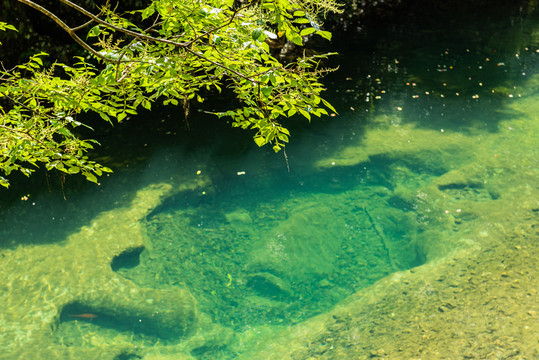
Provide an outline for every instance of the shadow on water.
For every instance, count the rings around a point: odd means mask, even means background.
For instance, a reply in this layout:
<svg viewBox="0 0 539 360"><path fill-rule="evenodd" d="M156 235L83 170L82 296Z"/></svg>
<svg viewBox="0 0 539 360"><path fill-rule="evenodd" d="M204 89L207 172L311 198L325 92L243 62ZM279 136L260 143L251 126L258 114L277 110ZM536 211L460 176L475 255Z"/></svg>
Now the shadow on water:
<svg viewBox="0 0 539 360"><path fill-rule="evenodd" d="M148 325L147 321L137 316L130 316L126 313L121 316L114 316L100 310L77 303L72 303L67 305L63 308L59 318L58 326L54 333L55 341L68 346L82 346L87 339L87 333L102 332L112 334L131 334L132 341L136 343L139 342L149 344L154 344L166 339L168 340L167 334L163 333L157 326ZM127 351L124 356L128 356L131 352Z"/></svg>
<svg viewBox="0 0 539 360"><path fill-rule="evenodd" d="M83 137L97 138L103 146L96 148L90 156L102 164L113 169L114 173L110 175L105 174L99 180L99 185L86 181L81 175L65 176L56 171L47 172L40 168L29 178L15 173L10 177L11 185L9 189L0 188L0 232L0 247L15 247L19 245L44 244L62 241L88 223L102 212L129 205L137 190L151 182L159 181L159 176L166 176L166 169L152 172L146 169L154 151L147 145L157 141L159 128L155 123L160 121L148 117L120 124L113 128L91 117L86 119L96 129L96 133L83 133ZM141 132L143 126L154 130Z"/></svg>
<svg viewBox="0 0 539 360"><path fill-rule="evenodd" d="M116 173L123 173L123 179L118 179L117 174L110 177L105 175L100 181L100 185L90 183L83 179L70 176L63 185L53 177L57 174L45 174L38 172L30 179L11 179L14 185L8 190L2 190L10 193L0 202L0 247L9 248L16 247L20 245L38 245L64 241L70 235L79 231L81 227L87 225L100 213L128 205L131 201L137 189L143 186L146 179L139 182L135 179L141 178L141 170L129 171L118 169ZM127 183L130 171L133 175L131 182Z"/></svg>
<svg viewBox="0 0 539 360"><path fill-rule="evenodd" d="M513 96L517 96L515 78L527 79L526 70L538 62L534 49L524 50L523 45L533 36L529 28L532 20L519 18L518 10L513 17L503 16L503 22L496 21L505 10L492 8L493 14L471 23L466 18L456 17L434 26L427 20L435 16L397 19L372 27L349 48L349 43L335 42L340 55L332 60L341 69L324 79L328 87L327 97L334 103L340 114L337 118L316 119L307 127L303 119L290 119L284 123L292 130L292 144L288 147L289 164L294 172L306 164L295 165L296 152L304 160L306 156L294 145L305 137L309 139L312 158L360 141L373 112L383 103L390 103L392 108L402 108L402 124L411 123L421 128L451 130L466 134L481 131L496 132L503 114L497 111ZM125 184L118 184L117 177L104 190L71 176L62 187L56 174L39 174L31 179L13 178L14 187L8 191L0 189L3 222L11 222L1 227L12 231L3 235L1 246L60 241L101 212L129 202L130 196ZM194 106L188 125L175 109L159 109L119 125L115 130L98 127L103 148L95 152L104 164L119 172L129 173L129 168L144 167L156 147L181 145L186 151L196 151L202 147L214 148L212 158L217 166L215 170L225 172L234 170L252 146L251 140L241 131L229 128L228 124L197 112ZM281 170L287 167L283 156L261 148L262 160L269 166ZM81 198L89 191L89 198L97 200L90 204ZM32 218L36 231L29 227L25 218ZM328 142L328 132L335 138ZM138 176L135 170L131 178Z"/></svg>
<svg viewBox="0 0 539 360"><path fill-rule="evenodd" d="M96 148L90 155L95 160L112 169L113 173L99 178L99 185L87 181L81 176L77 175L64 177L58 172L46 172L39 168L30 178L15 173L10 177L11 185L9 189L0 186L0 247L11 248L20 245L45 244L63 241L70 235L78 231L102 212L129 205L137 190L151 183L170 181L180 173L185 163L190 163L193 159L179 159L178 153L184 154L204 146L204 141L197 142L197 138L209 141L209 137L203 135L213 126L218 127L214 131L230 131L230 125L203 121L209 117L196 113L190 120L199 123L199 128L192 132L185 131L186 123L178 119L174 109L164 110L158 107L155 112L143 112L135 119L127 119L113 127L106 123L92 118L87 119L96 132L81 134L85 137L95 138L102 146Z"/></svg>
<svg viewBox="0 0 539 360"><path fill-rule="evenodd" d="M140 256L145 247L136 247L128 250L113 258L111 265L111 269L116 272L122 269L129 269L134 267L140 264Z"/></svg>

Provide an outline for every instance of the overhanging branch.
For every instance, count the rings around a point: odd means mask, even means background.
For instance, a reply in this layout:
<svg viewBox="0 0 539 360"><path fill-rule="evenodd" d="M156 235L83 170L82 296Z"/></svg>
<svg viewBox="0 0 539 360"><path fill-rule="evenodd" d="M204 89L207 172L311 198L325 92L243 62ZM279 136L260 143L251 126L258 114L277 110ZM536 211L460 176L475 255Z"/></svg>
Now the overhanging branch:
<svg viewBox="0 0 539 360"><path fill-rule="evenodd" d="M88 17L93 21L110 29L118 31L138 39L143 40L171 45L175 47L180 48L189 53L229 72L245 80L257 83L259 82L228 67L218 62L214 61L191 49L192 41L188 43L182 43L163 38L155 37L131 30L120 27L101 19L92 13L78 5L68 0L60 0L61 2ZM84 27L82 25L75 28L71 28L56 15L42 6L30 0L16 0L39 11L54 21L63 29L81 46L95 56L108 62L116 63L131 62L126 60L114 60L103 55L94 49L77 35L75 31Z"/></svg>
<svg viewBox="0 0 539 360"><path fill-rule="evenodd" d="M18 1L35 9L39 11L54 21L76 41L80 45L85 49L95 56L108 61L115 62L114 60L107 58L95 50L78 36L75 31L75 30L70 27L57 16L53 13L42 6L32 1L28 0L18 0Z"/></svg>

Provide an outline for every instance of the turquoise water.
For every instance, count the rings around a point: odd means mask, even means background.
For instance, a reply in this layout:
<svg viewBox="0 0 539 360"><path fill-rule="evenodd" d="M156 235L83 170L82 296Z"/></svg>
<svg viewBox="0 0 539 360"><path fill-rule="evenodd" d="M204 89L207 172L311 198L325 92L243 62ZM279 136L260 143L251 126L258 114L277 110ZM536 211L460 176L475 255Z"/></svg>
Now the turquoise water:
<svg viewBox="0 0 539 360"><path fill-rule="evenodd" d="M447 174L466 167L479 168L486 160L505 154L498 144L526 141L527 125L511 105L537 96L538 42L525 30L519 38L512 31L494 42L446 40L417 49L415 40L395 46L399 39L383 38L369 51L344 49L336 60L342 70L327 78L328 94L339 110L339 115L307 125L291 123L292 141L283 154L257 148L247 137L200 114L192 116L192 132L180 133L180 125L161 121L172 114L159 114L145 123L153 126L152 138L112 138L102 140L118 170L99 187L68 183L62 194L52 185L52 194L24 189L2 211L3 276L7 279L1 299L11 310L2 316L2 326L18 336L13 346L47 348L53 353L76 359L75 353L95 350L113 358L132 359L152 353L188 353L196 359L238 358L247 347L282 330L325 312L354 293L395 272L420 266L447 253L454 245L452 235L473 228L476 217L456 207L460 200L486 202L498 199L505 189L471 179L439 182ZM189 340L189 330L176 331L166 320L191 306L190 296L175 290L184 289L196 300L200 320L182 323L185 329L199 327L198 335ZM186 306L158 305L162 295ZM129 298L129 289L154 289L136 293L143 305ZM166 184L172 188L159 193L151 184ZM432 186L442 195L434 198ZM254 334L263 334L253 342Z"/></svg>

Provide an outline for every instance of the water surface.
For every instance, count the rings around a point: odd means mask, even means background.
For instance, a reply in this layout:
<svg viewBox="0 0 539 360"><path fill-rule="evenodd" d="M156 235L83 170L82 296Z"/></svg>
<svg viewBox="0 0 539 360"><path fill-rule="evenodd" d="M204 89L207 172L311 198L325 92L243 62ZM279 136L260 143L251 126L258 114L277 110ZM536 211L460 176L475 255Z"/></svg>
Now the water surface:
<svg viewBox="0 0 539 360"><path fill-rule="evenodd" d="M529 31L500 33L501 26L493 30L493 41L463 40L446 35L443 41L417 45L417 38L399 32L399 39L411 37L409 42L396 45L396 40L379 36L373 51L343 49L337 60L342 69L326 79L329 94L340 114L306 126L291 122L292 142L283 154L256 148L246 136L224 127L202 113L192 116L192 132L180 134L175 125L156 126L154 138L109 140L110 153L105 160L114 161L118 170L98 187L66 185L64 196L54 189L52 194L25 189L18 200L2 208L2 276L6 279L0 299L5 306L1 326L7 331L1 338L14 358L36 348L44 350L43 358L91 356L129 359L143 356L189 354L196 359L235 359L286 329L328 311L353 294L396 272L411 269L443 257L456 249L476 246L464 234L473 234L480 218L476 207L503 199L511 188L532 187L537 168L537 118L528 110L537 107L539 47ZM523 173L517 183L505 183L511 167ZM145 122L160 124L171 113L165 113ZM530 24L523 22L518 28L530 29ZM125 147L134 142L140 149Z"/></svg>

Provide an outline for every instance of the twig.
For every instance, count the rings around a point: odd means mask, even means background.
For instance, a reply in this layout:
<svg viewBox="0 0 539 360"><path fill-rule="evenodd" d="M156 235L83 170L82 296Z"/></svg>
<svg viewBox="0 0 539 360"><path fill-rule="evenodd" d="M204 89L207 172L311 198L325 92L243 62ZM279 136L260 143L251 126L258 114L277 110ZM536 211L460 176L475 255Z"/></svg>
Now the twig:
<svg viewBox="0 0 539 360"><path fill-rule="evenodd" d="M287 168L288 172L289 174L290 172L290 168L288 158L286 152L287 151L283 149L283 152Z"/></svg>
<svg viewBox="0 0 539 360"><path fill-rule="evenodd" d="M71 28L73 31L77 31L84 28L94 22L94 20L90 20L85 23L79 26Z"/></svg>
<svg viewBox="0 0 539 360"><path fill-rule="evenodd" d="M41 12L58 24L61 28L65 31L80 45L85 49L95 56L104 60L112 62L118 62L104 56L95 50L78 36L72 28L71 28L57 16L42 6L33 2L29 0L18 0L18 1L31 7ZM92 19L94 20L92 14Z"/></svg>

